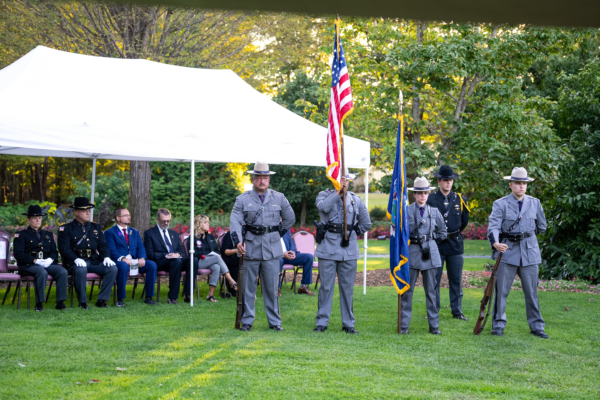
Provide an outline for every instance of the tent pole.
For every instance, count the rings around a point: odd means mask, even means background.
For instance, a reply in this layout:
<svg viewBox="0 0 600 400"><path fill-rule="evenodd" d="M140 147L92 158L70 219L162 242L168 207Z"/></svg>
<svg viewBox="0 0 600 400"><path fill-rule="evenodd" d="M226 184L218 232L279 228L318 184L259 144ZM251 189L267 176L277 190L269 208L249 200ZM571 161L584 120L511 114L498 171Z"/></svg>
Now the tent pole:
<svg viewBox="0 0 600 400"><path fill-rule="evenodd" d="M195 178L195 163L193 159L191 162L191 200L190 223L189 255L190 265L189 275L190 283L190 304L193 308L194 300L194 289L193 274L194 252L194 245L195 241L194 230L194 210Z"/></svg>
<svg viewBox="0 0 600 400"><path fill-rule="evenodd" d="M364 246L363 244L364 251L364 259L363 282L363 295L366 295L366 290L367 268L367 260L368 238L368 232L364 232ZM368 166L365 170L365 205L368 211L368 186L369 170Z"/></svg>
<svg viewBox="0 0 600 400"><path fill-rule="evenodd" d="M95 188L96 172L96 168L97 158L93 157L92 174L91 193L91 197L90 202L94 204L95 204ZM94 217L94 208L91 208L90 213L90 221L92 221L93 223Z"/></svg>

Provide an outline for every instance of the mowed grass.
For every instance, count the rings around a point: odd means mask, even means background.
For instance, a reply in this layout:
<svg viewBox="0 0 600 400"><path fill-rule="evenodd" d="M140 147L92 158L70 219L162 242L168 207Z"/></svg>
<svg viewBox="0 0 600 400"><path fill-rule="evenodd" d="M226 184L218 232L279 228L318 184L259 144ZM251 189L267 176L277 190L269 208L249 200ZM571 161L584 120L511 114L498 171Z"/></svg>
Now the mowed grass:
<svg viewBox="0 0 600 400"><path fill-rule="evenodd" d="M474 259L464 258L463 271L484 271L486 263L493 262L493 260L489 259ZM372 270L385 268L389 268L389 257L376 257L378 258L371 257L367 257L367 270ZM362 258L357 261L357 270L362 271L364 267L364 262ZM445 265L443 270L446 270Z"/></svg>
<svg viewBox="0 0 600 400"><path fill-rule="evenodd" d="M368 198L368 209L369 211L377 207L387 209L389 199L389 195L385 194L369 193ZM365 201L365 197L364 193L355 193L360 197Z"/></svg>
<svg viewBox="0 0 600 400"><path fill-rule="evenodd" d="M464 255L492 256L488 240L464 240ZM390 244L389 240L383 240L369 239L367 243L368 247L367 252L369 254L380 254L382 255L389 254L389 248ZM362 255L364 243L364 239L358 240L359 249Z"/></svg>
<svg viewBox="0 0 600 400"><path fill-rule="evenodd" d="M280 304L284 332L269 331L259 290L257 305L257 317L252 333L233 330L235 304L233 300L223 300L216 304L201 301L192 308L185 304L149 307L137 300L127 300L127 309L51 310L52 297L44 314L6 305L1 309L2 337L0 344L0 398L152 399L199 398L285 399L292 398L344 399L348 398L371 399L413 398L417 399L564 398L599 398L600 323L599 300L587 301L594 295L578 293L540 292L540 304L550 339L543 340L529 334L522 291L514 291L508 298L508 324L503 337L490 336L490 325L480 337L472 333L483 290L465 289L463 307L468 323L452 319L448 308L448 291L442 288L441 337L428 334L423 288L415 289L413 316L408 337L397 335L397 294L392 287L369 287L365 297L361 287L355 287L354 309L359 335L342 334L337 288L329 328L325 333L313 333L318 297L294 295L286 288ZM205 283L201 295L207 295ZM100 383L87 383L94 378Z"/></svg>

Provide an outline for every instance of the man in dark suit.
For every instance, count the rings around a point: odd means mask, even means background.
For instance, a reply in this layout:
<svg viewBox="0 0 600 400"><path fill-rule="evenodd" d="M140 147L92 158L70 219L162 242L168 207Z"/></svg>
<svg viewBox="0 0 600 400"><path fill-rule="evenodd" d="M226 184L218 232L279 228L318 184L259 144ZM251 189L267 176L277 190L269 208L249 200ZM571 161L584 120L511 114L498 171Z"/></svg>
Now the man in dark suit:
<svg viewBox="0 0 600 400"><path fill-rule="evenodd" d="M280 260L280 274L281 274L284 264L288 264L296 266L303 265L301 286L298 290L298 294L306 294L312 296L316 294L309 290L309 287L312 282L313 254L299 253L289 231L287 231L281 239L285 248L283 256ZM280 283L280 288L278 292L278 296L281 296L281 281Z"/></svg>
<svg viewBox="0 0 600 400"><path fill-rule="evenodd" d="M427 204L438 209L442 215L447 228L447 238L437 243L443 266L437 269L436 285L438 313L440 308L440 284L445 262L449 284L449 291L451 311L454 318L465 321L467 320L462 311L462 279L464 243L461 232L466 228L469 218L469 210L467 206L467 199L459 194L452 191L453 181L459 177L451 167L443 165L439 170L433 174L437 179L439 190L428 198Z"/></svg>
<svg viewBox="0 0 600 400"><path fill-rule="evenodd" d="M116 263L118 269L117 280L117 307L125 307L126 287L128 276L132 268L140 273L145 273L146 293L145 303L151 305L156 304L153 300L157 269L156 263L150 260L146 260L146 252L139 232L135 229L128 227L131 219L129 211L125 208L120 207L114 210L113 216L116 222L115 225L104 232L106 240L110 250L111 259Z"/></svg>
<svg viewBox="0 0 600 400"><path fill-rule="evenodd" d="M171 215L170 211L164 208L160 208L157 213L157 225L144 233L144 244L148 260L152 260L156 263L158 271L169 271L169 285L168 304L177 304L182 268L189 270L189 258L183 257L184 253L183 247L180 240L179 235L176 231L168 229L171 221ZM190 293L189 286L189 273L184 286L184 292L187 297ZM196 278L195 274L192 278L194 282Z"/></svg>
<svg viewBox="0 0 600 400"><path fill-rule="evenodd" d="M110 252L100 225L90 221L90 209L94 207L87 198L77 197L70 207L74 209L75 219L59 228L58 239L58 249L61 254L63 264L73 277L75 289L79 302L79 308L88 309L86 295L87 282L86 277L87 273L94 273L103 277L100 294L96 303L97 307L108 307L108 302L117 274L117 268L115 264L110 258Z"/></svg>
<svg viewBox="0 0 600 400"><path fill-rule="evenodd" d="M14 256L17 262L19 273L23 276L34 276L34 281L36 302L35 311L44 311L43 304L46 300L45 292L48 275L51 275L56 282L56 310L62 310L66 309L64 302L67 298L67 282L68 274L65 268L58 264L58 253L52 232L41 229L42 219L46 215L39 205L31 205L26 214L29 228L15 233L13 244Z"/></svg>

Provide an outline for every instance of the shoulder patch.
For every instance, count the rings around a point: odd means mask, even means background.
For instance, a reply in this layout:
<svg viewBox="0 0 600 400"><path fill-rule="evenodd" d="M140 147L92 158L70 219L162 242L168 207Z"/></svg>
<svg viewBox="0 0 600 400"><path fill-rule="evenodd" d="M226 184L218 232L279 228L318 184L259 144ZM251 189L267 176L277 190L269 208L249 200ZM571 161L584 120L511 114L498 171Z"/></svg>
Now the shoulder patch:
<svg viewBox="0 0 600 400"><path fill-rule="evenodd" d="M18 238L19 237L19 233L15 233L14 236L14 238Z"/></svg>
<svg viewBox="0 0 600 400"><path fill-rule="evenodd" d="M59 229L59 231L64 231L64 226L61 226Z"/></svg>

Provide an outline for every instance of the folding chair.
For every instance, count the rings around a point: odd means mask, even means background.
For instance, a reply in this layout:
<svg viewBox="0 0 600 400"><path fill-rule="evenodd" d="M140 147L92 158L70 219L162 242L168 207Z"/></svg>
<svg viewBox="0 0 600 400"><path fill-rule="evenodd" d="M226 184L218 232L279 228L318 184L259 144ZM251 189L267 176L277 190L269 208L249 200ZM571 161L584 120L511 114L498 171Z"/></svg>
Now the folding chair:
<svg viewBox="0 0 600 400"><path fill-rule="evenodd" d="M21 276L8 270L9 261L9 255L11 235L0 229L0 282L8 282L8 286L5 293L2 303L3 306L13 283L16 282L15 293L12 304L13 304L18 294L18 298L17 309L20 309L21 291Z"/></svg>
<svg viewBox="0 0 600 400"><path fill-rule="evenodd" d="M313 257L313 270L317 269L318 272L318 262L314 262L315 243L315 239L313 235L309 232L304 231L300 231L295 233L292 238L296 246L298 252L303 253L311 254ZM295 266L294 271L294 275L293 279L292 288L296 295L296 277L298 274L299 270L303 269L303 266ZM315 283L315 290L317 290L320 277L320 273L318 273L317 279ZM302 270L302 275L304 272ZM284 267L285 270L285 264Z"/></svg>

